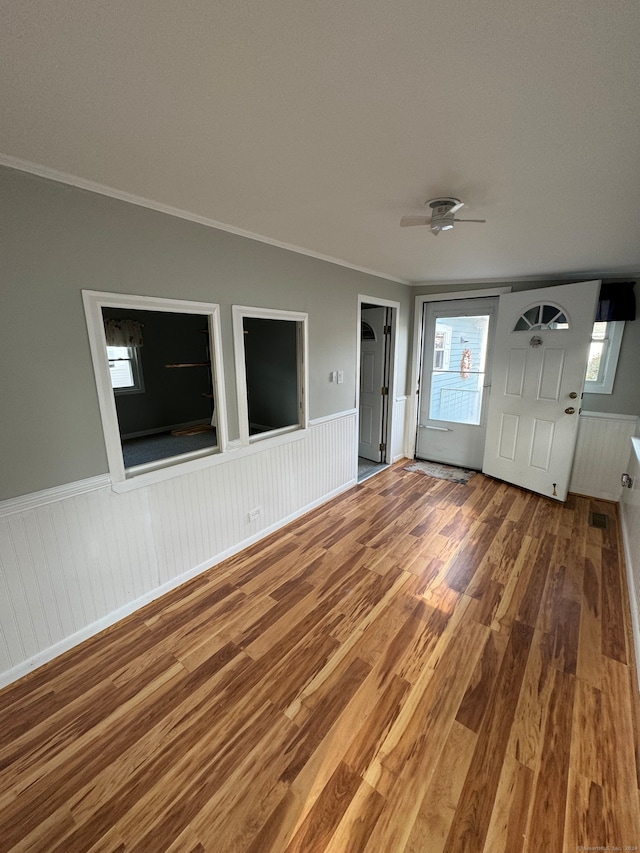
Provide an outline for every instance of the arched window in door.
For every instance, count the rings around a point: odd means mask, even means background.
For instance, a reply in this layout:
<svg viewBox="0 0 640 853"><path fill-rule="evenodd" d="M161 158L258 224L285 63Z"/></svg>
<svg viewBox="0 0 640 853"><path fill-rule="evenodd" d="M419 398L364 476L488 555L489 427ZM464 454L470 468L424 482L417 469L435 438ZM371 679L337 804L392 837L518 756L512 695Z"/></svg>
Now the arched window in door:
<svg viewBox="0 0 640 853"><path fill-rule="evenodd" d="M371 325L367 321L363 320L361 322L361 340L365 341L369 340L374 341L376 340L376 336L375 331Z"/></svg>
<svg viewBox="0 0 640 853"><path fill-rule="evenodd" d="M548 330L569 329L569 322L564 312L560 307L550 304L540 304L527 309L519 318L514 327L514 331Z"/></svg>

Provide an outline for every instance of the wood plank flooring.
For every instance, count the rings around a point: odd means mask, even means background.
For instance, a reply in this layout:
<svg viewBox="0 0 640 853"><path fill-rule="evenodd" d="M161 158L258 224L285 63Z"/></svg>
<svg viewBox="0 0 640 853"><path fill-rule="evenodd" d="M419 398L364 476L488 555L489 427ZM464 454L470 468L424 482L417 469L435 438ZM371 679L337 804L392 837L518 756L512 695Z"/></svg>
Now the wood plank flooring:
<svg viewBox="0 0 640 853"><path fill-rule="evenodd" d="M396 465L207 572L0 693L0 851L138 851L322 853L555 853L585 849L635 850L640 847L640 716L616 506L574 496L564 506L476 474L467 486L436 480ZM610 516L608 530L588 526L590 510Z"/></svg>

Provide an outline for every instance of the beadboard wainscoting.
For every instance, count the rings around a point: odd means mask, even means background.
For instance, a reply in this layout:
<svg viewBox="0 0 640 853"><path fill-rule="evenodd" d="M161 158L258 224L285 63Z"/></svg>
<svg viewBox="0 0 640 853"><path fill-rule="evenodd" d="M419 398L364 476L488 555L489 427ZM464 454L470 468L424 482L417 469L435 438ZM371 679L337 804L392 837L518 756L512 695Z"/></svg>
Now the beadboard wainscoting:
<svg viewBox="0 0 640 853"><path fill-rule="evenodd" d="M638 681L640 685L640 428L631 440L631 451L625 473L629 474L632 479L632 488L623 488L621 502L621 519L627 571L636 660L638 671Z"/></svg>
<svg viewBox="0 0 640 853"><path fill-rule="evenodd" d="M0 503L0 686L9 683L191 577L264 536L355 483L357 467L356 447L357 421L355 410L312 422L304 438L277 446L256 448L248 455L232 453L215 465L122 493L115 493L104 476ZM258 518L249 522L249 511L260 508Z"/></svg>
<svg viewBox="0 0 640 853"><path fill-rule="evenodd" d="M635 416L581 412L575 454L569 490L574 493L612 501L619 501L622 493L621 476L625 471L629 455L629 443L637 428L638 420Z"/></svg>
<svg viewBox="0 0 640 853"><path fill-rule="evenodd" d="M391 456L389 461L393 463L407 456L406 447L406 428L407 396L400 396L395 398L394 403L394 410L392 428L391 451Z"/></svg>

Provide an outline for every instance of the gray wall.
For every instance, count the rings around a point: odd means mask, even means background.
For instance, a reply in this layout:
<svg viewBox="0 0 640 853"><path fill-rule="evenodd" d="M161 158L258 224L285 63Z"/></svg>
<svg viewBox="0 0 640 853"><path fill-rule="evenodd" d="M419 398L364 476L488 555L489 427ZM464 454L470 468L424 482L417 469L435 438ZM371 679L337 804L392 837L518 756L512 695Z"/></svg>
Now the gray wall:
<svg viewBox="0 0 640 853"><path fill-rule="evenodd" d="M316 418L355 407L358 293L400 301L398 383L395 393L406 394L410 288L376 277L10 169L0 167L0 214L3 239L0 302L0 380L3 393L0 435L3 458L0 500L104 473L108 469L81 294L82 289L213 302L221 304L225 375L231 439L238 436L231 316L231 304L295 310L309 313L310 418ZM329 383L331 370L345 370L345 384Z"/></svg>
<svg viewBox="0 0 640 853"><path fill-rule="evenodd" d="M640 284L636 283L637 320L626 322L616 376L612 394L585 394L582 406L583 410L587 411L640 416ZM493 286L491 282L476 282L463 284L419 285L413 286L413 296L435 293L442 293L481 289ZM568 283L569 280L558 281L498 282L499 286L510 286L514 292ZM624 276L624 280L636 279L640 280L640 274ZM570 281L588 280L587 277L577 276Z"/></svg>

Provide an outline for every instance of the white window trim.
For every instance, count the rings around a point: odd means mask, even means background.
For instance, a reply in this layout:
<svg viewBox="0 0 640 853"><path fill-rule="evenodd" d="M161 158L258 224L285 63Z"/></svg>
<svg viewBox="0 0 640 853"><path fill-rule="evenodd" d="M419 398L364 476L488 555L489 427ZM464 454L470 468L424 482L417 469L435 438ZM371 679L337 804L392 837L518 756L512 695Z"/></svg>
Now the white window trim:
<svg viewBox="0 0 640 853"><path fill-rule="evenodd" d="M270 439L287 435L303 433L308 429L308 313L233 305L232 312L236 384L240 443L243 447L255 443L268 443ZM301 323L302 334L299 346L299 354L301 365L299 390L301 405L299 424L250 436L245 363L245 353L243 321L245 317L263 319L278 319Z"/></svg>
<svg viewBox="0 0 640 853"><path fill-rule="evenodd" d="M222 354L220 320L220 310L217 304L182 300L83 290L82 292L104 436L111 480L114 491L124 491L182 474L203 456L216 457L224 453L228 446L225 387L222 366ZM106 307L207 315L209 324L211 360L211 372L217 412L217 453L213 454L208 450L172 457L142 466L127 472L124 466L114 391L112 387L106 350L106 343L102 311Z"/></svg>
<svg viewBox="0 0 640 853"><path fill-rule="evenodd" d="M607 321L609 327L610 333L608 340L608 344L605 351L605 362L600 381L585 381L584 388L584 393L603 394L612 394L625 323L624 321Z"/></svg>

